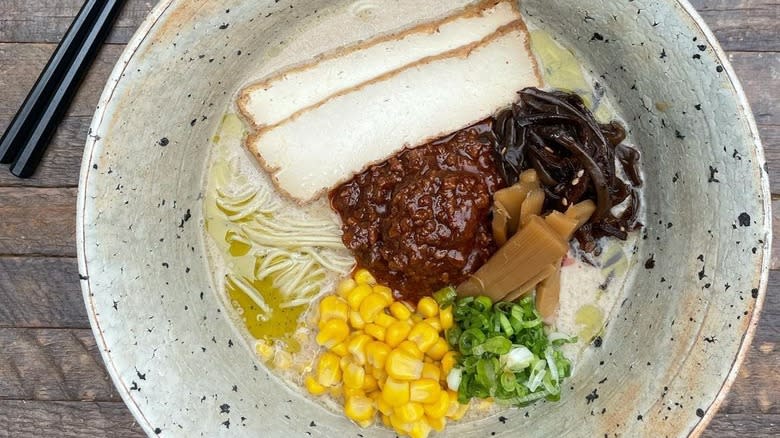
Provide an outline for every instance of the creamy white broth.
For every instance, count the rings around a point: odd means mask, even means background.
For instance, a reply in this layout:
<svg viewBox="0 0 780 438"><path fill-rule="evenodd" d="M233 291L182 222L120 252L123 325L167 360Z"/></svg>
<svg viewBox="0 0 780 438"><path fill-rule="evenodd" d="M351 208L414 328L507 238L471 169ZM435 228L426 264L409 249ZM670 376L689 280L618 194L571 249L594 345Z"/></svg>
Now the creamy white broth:
<svg viewBox="0 0 780 438"><path fill-rule="evenodd" d="M242 142L247 131L231 107L226 112L221 127L213 139L214 147L210 159L205 200L206 232L215 289L231 313L235 323L249 345L257 349L259 359L278 371L286 382L295 386L301 386L301 377L311 369L317 348L313 340L312 306L304 306L297 315L295 338L300 347L288 359L293 363L288 367L277 366L276 359L265 357L260 352L264 344L253 335L252 322L248 323L242 303L230 297L226 291L225 274L246 274L252 261L232 255L224 237L228 230L226 214L216 206L218 180L229 173L235 178L274 193L274 200L284 211L304 220L310 216L339 223L325 196L304 208L275 193L273 185L267 175L244 148ZM625 243L612 238L603 241L603 253L591 259L592 264L584 262L571 250L569 254L570 263L563 267L559 310L551 324L551 330L578 337L578 343L564 346L567 357L573 362L576 375L577 364L589 350L592 339L600 334L616 310L628 279L627 274L636 263L633 252L639 233L632 233ZM532 48L539 61L546 87L566 89L581 94L589 105L597 104L594 112L600 121L621 120L606 96L597 95L593 87L594 81L577 62L575 55L542 30L532 28ZM344 276L331 272L322 284L317 296L332 292L338 279ZM289 350L285 344L271 341L278 356ZM338 410L338 406L328 397L320 397L330 408ZM480 416L477 408L469 417Z"/></svg>

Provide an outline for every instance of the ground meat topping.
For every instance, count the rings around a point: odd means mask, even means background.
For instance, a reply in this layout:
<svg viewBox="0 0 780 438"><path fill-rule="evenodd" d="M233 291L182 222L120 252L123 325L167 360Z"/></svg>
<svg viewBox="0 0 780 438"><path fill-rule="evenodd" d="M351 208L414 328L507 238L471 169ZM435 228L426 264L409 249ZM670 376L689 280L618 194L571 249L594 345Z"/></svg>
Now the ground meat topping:
<svg viewBox="0 0 780 438"><path fill-rule="evenodd" d="M414 301L445 286L460 283L482 266L496 250L489 218L493 193L504 186L493 151L494 145L487 124L480 124L433 143L402 152L383 163L373 166L331 192L330 202L342 219L344 244L355 254L359 266L366 268L382 283L391 286L400 297Z"/></svg>

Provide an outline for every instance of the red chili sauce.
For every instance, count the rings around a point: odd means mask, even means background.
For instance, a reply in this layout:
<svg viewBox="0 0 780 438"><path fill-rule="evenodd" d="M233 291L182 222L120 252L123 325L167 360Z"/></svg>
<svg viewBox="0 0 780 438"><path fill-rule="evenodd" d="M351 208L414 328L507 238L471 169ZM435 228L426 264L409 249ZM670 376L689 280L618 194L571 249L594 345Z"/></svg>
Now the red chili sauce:
<svg viewBox="0 0 780 438"><path fill-rule="evenodd" d="M447 285L457 285L479 269L497 249L491 232L490 215L493 194L504 186L494 155L492 141L487 136L491 126L487 123L481 123L424 146L405 150L381 164L375 165L332 191L330 195L331 206L342 216L343 241L356 257L359 266L368 269L381 283L393 288L397 297L413 302Z"/></svg>

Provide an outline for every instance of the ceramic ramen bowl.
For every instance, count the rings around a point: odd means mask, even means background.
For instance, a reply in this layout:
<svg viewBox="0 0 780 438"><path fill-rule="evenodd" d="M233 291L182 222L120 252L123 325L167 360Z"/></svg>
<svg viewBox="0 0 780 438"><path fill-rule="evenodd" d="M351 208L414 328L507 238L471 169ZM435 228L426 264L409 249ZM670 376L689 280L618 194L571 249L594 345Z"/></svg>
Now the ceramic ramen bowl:
<svg viewBox="0 0 780 438"><path fill-rule="evenodd" d="M203 213L204 180L213 136L237 92L247 82L319 53L322 45L372 36L378 10L403 6L410 1L256 0L162 0L130 43L110 79L95 115L82 167L78 206L79 269L90 319L110 375L141 427L151 436L394 436L379 426L363 430L306 397L304 392L281 382L258 361L214 288L204 248ZM530 23L550 33L575 52L605 89L643 153L645 225L636 247L635 261L615 311L609 317L600 346L590 348L577 364L559 403L543 403L449 426L441 436L683 436L701 433L725 396L751 340L766 287L771 236L768 181L762 149L746 98L722 50L693 8L683 0L640 0L632 2L568 0L524 0L520 8ZM348 28L329 22L330 10L347 8L365 21L364 27ZM426 8L438 2L417 1L415 7Z"/></svg>

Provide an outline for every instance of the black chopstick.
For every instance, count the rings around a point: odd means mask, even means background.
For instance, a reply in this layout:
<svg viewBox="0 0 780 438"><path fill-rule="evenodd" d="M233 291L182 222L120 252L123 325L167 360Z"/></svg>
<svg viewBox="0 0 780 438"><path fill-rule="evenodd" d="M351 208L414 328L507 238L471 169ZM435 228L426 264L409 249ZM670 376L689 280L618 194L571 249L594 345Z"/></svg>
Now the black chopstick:
<svg viewBox="0 0 780 438"><path fill-rule="evenodd" d="M33 121L23 124L30 127L24 133L27 137L20 143L21 147L11 167L11 173L18 177L25 178L32 176L40 161L51 137L77 90L80 82L109 32L112 24L125 0L88 0L82 11L94 3L94 11L81 22L77 16L76 20L85 31L80 41L74 37L75 49L70 54L69 59L63 58L59 61L66 65L59 79L53 77L49 80L54 82L54 86L43 85L43 91L48 91L47 95L41 94L40 99L46 103L32 106L32 111L26 116Z"/></svg>
<svg viewBox="0 0 780 438"><path fill-rule="evenodd" d="M61 41L27 97L0 140L0 163L10 163L14 161L33 128L39 114L47 103L51 95L61 80L77 50L82 43L99 12L100 0L88 0L82 7L75 19Z"/></svg>

